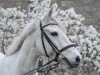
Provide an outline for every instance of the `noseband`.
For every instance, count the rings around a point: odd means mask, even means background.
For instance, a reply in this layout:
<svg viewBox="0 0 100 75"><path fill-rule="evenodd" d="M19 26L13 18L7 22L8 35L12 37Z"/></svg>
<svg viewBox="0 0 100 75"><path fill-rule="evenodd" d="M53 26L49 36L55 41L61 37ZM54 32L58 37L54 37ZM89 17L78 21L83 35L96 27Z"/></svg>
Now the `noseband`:
<svg viewBox="0 0 100 75"><path fill-rule="evenodd" d="M40 24L41 36L42 44L44 49L45 55L49 58L50 58L47 52L44 42L44 38L42 37L46 37L45 38L49 44L52 48L55 53L56 53L55 60L57 61L59 55L63 53L62 52L68 49L69 48L77 46L77 44L71 44L66 46L59 50L57 47L51 40L46 33L45 34L44 28L51 25L56 25L58 24L50 23L46 25L42 26L42 22L40 20Z"/></svg>

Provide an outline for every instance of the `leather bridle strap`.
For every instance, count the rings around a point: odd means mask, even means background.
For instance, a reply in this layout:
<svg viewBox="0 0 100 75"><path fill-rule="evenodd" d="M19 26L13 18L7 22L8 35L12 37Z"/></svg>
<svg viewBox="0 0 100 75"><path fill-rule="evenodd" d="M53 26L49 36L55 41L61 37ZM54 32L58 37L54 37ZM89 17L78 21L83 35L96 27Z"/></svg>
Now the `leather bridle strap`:
<svg viewBox="0 0 100 75"><path fill-rule="evenodd" d="M44 50L45 53L48 58L49 58L49 54L48 56L44 43L43 34L43 30L40 24L41 32L41 37L42 43Z"/></svg>
<svg viewBox="0 0 100 75"><path fill-rule="evenodd" d="M64 51L69 48L79 46L76 44L71 44L66 46L60 50L59 51L60 53Z"/></svg>
<svg viewBox="0 0 100 75"><path fill-rule="evenodd" d="M46 39L52 48L55 52L56 54L58 50L58 49L52 42L47 35L43 29L44 28L47 26L52 25L57 25L53 23L50 23L42 27L42 22L40 22L40 26L41 34L42 46L43 44L44 51L47 57L49 58L49 55L47 53L44 42L43 35L44 35ZM56 51L56 49L57 49L57 50Z"/></svg>

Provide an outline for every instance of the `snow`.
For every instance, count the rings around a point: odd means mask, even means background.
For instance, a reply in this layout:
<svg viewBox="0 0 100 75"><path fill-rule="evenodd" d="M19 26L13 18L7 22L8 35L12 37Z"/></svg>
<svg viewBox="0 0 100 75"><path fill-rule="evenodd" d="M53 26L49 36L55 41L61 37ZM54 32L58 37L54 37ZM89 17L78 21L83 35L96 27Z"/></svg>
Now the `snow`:
<svg viewBox="0 0 100 75"><path fill-rule="evenodd" d="M92 27L94 26L88 26L90 27L86 30L85 35L86 36L91 39L92 39L96 38L98 33L95 28Z"/></svg>
<svg viewBox="0 0 100 75"><path fill-rule="evenodd" d="M100 33L97 32L95 28L91 25L88 27L83 24L82 21L86 20L85 19L81 14L77 14L74 9L75 8L69 8L71 9L63 10L59 9L59 15L55 18L60 21L60 22L66 29L67 35L71 41L71 42L76 43L79 45L77 48L81 54L82 54L83 58L84 61L80 67L83 69L80 70L84 70L87 71L87 69L91 71L91 69L100 72ZM39 3L38 4L38 0L33 0L34 2L29 5L33 7L34 7L32 12L30 12L27 14L24 13L26 12L23 12L16 8L11 8L3 9L5 8L0 8L0 45L3 44L4 44L4 51L6 51L8 47L11 43L13 39L14 38L19 35L20 32L22 32L22 30L29 21L29 20L33 19L34 21L34 19L42 17L43 14L49 9L51 4L51 0L44 0ZM51 5L55 8L53 8L53 12L57 11L58 9L58 7L56 3L55 3ZM3 48L1 45L0 48L1 52L3 49ZM86 68L86 70L84 69L83 68ZM27 19L28 17L28 21Z"/></svg>
<svg viewBox="0 0 100 75"><path fill-rule="evenodd" d="M26 14L22 12L16 8L11 8L3 9L5 8L0 8L0 40L1 40L4 47L3 49L2 45L0 49L2 51L4 50L2 49L7 50L8 45L10 45L12 41L13 38L17 36L18 36L18 35L22 29L25 25L25 19L27 16L28 15L24 15Z"/></svg>

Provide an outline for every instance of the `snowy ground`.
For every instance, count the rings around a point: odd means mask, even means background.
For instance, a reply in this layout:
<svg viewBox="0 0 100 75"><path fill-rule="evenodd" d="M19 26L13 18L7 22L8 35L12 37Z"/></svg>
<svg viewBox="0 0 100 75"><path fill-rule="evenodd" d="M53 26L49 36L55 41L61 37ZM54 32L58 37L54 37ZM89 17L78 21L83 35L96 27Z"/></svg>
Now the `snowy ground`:
<svg viewBox="0 0 100 75"><path fill-rule="evenodd" d="M80 14L76 14L74 8L69 8L71 9L64 10L60 10L58 17L55 18L57 19L63 24L66 29L67 33L66 33L69 38L72 42L77 43L79 46L76 48L79 50L83 57L84 61L80 66L79 68L71 71L69 71L65 72L68 73L70 75L89 75L89 73L94 73L93 75L100 72L100 33L97 32L95 28L91 25L87 27L82 23L86 19ZM50 0L44 0L40 3L39 3L35 0L34 1L34 3L30 6L34 8L33 11L33 12L27 14L26 15L24 11L22 12L16 8L8 8L6 9L0 8L0 51L4 52L5 51L6 51L9 45L10 45L14 38L18 36L20 32L22 32L23 27L28 23L30 19L38 18L40 17L49 9L51 2ZM57 11L58 9L58 7L56 3L55 3L51 6L54 6L53 12ZM96 73L92 72L94 71L96 72ZM66 75L68 74L64 74Z"/></svg>

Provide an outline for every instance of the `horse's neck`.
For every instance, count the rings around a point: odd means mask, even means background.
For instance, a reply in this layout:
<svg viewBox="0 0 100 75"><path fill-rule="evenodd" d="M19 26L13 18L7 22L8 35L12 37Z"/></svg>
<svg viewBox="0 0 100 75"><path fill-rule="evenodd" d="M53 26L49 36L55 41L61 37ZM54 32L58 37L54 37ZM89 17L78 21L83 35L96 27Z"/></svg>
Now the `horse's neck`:
<svg viewBox="0 0 100 75"><path fill-rule="evenodd" d="M27 65L26 65L26 63L24 62L30 61L28 62L29 63L33 62L29 60L28 57L30 57L30 51L32 51L34 48L35 41L34 40L34 34L33 33L31 34L27 37L26 38L23 44L18 53L16 60L16 64L14 65L16 65L16 69L19 69L19 71L22 71L25 65L26 67L27 66L28 66L28 64ZM33 54L31 57L35 57L36 53L35 51L31 54ZM30 59L31 59L32 58L30 58Z"/></svg>
<svg viewBox="0 0 100 75"><path fill-rule="evenodd" d="M38 56L37 53L34 48L32 48L29 53L27 57L25 62L24 63L24 73L25 73L32 70L38 66L36 65Z"/></svg>

